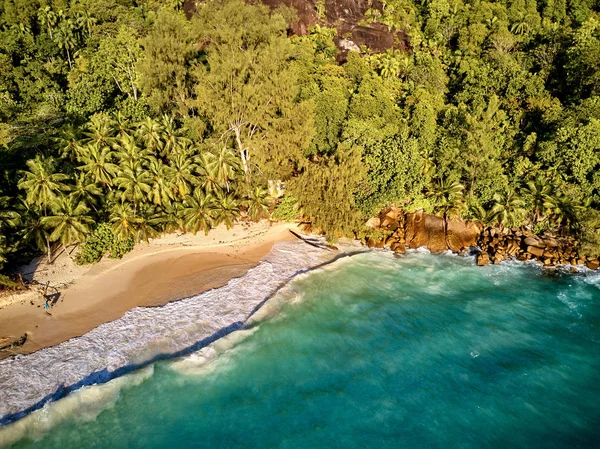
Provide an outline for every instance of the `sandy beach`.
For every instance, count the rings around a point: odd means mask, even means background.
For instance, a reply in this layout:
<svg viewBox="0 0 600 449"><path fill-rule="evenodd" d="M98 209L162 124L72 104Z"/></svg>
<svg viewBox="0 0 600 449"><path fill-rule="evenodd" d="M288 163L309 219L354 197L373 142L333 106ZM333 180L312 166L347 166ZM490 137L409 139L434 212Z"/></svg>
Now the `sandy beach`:
<svg viewBox="0 0 600 449"><path fill-rule="evenodd" d="M276 242L295 237L287 230L295 226L291 224L276 224L271 226L267 221L246 225L239 224L229 231L222 225L207 234L170 234L138 245L121 260L104 258L100 263L89 266L76 266L67 252L61 254L53 264L49 265L35 261L22 272L38 283L58 288L60 295L48 313L44 309L44 298L38 290L0 297L0 337L18 337L27 332L27 342L18 350L0 352L0 359L15 353L30 353L82 335L101 324L117 319L129 310L139 306L158 306L225 285L230 279L241 276L258 264Z"/></svg>

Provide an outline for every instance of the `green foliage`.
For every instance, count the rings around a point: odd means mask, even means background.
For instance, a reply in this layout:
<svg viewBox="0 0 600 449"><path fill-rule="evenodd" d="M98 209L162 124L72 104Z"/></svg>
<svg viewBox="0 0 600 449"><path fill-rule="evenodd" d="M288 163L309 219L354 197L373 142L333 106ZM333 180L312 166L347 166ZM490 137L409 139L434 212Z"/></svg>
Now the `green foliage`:
<svg viewBox="0 0 600 449"><path fill-rule="evenodd" d="M95 263L101 260L102 257L107 254L112 258L122 258L125 254L133 249L134 243L133 238L119 239L112 230L110 225L106 223L102 223L88 236L81 248L81 250L76 259L77 263L82 265Z"/></svg>
<svg viewBox="0 0 600 449"><path fill-rule="evenodd" d="M83 243L81 261L92 262L109 253L119 257L136 243L170 231L206 232L222 223L229 228L241 217L266 218L272 206L265 189L269 181L285 181L289 192L275 208L274 218L293 219L300 215L333 238L362 232L361 225L380 209L392 205L512 226L526 224L538 231L552 228L578 234L586 252L595 255L599 248L597 218L600 205L600 29L597 6L593 1L489 2L388 0L367 10L364 21L377 22L398 33L394 47L382 52L350 52L345 63L337 62L336 29L315 25L305 36L287 37L294 18L290 11L234 0L199 2L194 16L186 18L180 1L140 3L113 0L43 1L9 0L0 7L0 269L25 255L46 250L50 261L53 246ZM324 19L324 2L317 2L317 14Z"/></svg>
<svg viewBox="0 0 600 449"><path fill-rule="evenodd" d="M272 215L273 218L277 220L289 222L296 220L300 215L300 211L298 201L294 196L290 195L284 195L278 202Z"/></svg>

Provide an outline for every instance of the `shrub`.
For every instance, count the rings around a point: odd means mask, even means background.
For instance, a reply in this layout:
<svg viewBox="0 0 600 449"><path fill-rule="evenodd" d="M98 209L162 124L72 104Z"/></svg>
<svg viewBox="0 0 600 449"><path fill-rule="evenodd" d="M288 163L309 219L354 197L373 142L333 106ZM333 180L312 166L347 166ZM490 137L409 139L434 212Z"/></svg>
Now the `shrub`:
<svg viewBox="0 0 600 449"><path fill-rule="evenodd" d="M117 238L108 223L102 223L90 234L82 246L80 254L76 257L76 262L81 265L95 263L101 260L104 255L108 253L110 258L122 258L128 252L132 250L134 246L134 242L132 238L122 239Z"/></svg>
<svg viewBox="0 0 600 449"><path fill-rule="evenodd" d="M286 195L279 201L272 215L274 219L282 221L292 221L299 217L299 211L297 199L293 196L289 195Z"/></svg>

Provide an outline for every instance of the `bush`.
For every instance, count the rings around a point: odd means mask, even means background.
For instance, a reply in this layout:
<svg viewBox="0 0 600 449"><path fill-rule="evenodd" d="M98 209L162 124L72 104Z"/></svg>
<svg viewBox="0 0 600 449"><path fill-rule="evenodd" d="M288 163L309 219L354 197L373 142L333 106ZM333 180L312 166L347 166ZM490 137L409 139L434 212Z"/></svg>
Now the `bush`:
<svg viewBox="0 0 600 449"><path fill-rule="evenodd" d="M292 221L298 218L299 214L298 202L296 198L290 195L286 195L279 201L272 215L272 218L282 221Z"/></svg>
<svg viewBox="0 0 600 449"><path fill-rule="evenodd" d="M122 258L128 252L132 250L134 246L134 242L132 238L120 239L116 237L108 223L101 223L88 237L82 246L80 254L76 257L76 262L81 265L95 263L101 260L104 255L108 253L110 258Z"/></svg>

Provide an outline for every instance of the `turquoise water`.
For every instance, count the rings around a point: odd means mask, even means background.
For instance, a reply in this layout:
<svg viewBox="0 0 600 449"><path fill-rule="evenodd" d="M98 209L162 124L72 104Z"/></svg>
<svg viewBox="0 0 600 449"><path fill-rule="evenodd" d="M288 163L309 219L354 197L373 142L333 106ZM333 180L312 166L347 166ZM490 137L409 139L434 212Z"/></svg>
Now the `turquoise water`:
<svg viewBox="0 0 600 449"><path fill-rule="evenodd" d="M262 321L231 349L202 366L196 355L182 361L161 362L98 387L87 387L2 430L5 442L20 438L14 448L356 448L600 448L600 277L596 274L571 276L545 273L535 267L519 265L473 267L471 259L415 253L397 259L386 253L367 253L348 258L297 279L275 299L283 305L274 317Z"/></svg>

